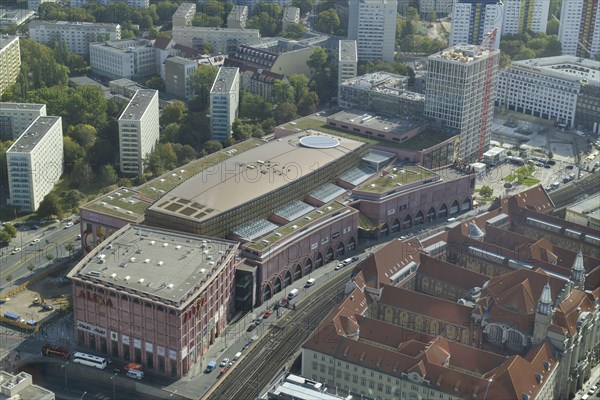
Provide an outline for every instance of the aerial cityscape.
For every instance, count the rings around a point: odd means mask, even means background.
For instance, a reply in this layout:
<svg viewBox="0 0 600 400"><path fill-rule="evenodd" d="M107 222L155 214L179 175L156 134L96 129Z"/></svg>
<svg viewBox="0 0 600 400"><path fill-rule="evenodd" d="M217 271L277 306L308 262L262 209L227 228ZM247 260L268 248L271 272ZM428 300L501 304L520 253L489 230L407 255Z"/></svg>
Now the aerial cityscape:
<svg viewBox="0 0 600 400"><path fill-rule="evenodd" d="M600 8L597 0L237 0L2 0L0 12L0 400L252 400L600 400Z"/></svg>

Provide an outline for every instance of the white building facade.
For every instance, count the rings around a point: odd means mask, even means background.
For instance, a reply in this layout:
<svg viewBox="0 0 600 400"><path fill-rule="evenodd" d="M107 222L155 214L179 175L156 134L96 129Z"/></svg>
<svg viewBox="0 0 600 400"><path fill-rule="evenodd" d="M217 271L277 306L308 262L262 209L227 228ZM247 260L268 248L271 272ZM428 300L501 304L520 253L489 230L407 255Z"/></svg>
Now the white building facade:
<svg viewBox="0 0 600 400"><path fill-rule="evenodd" d="M344 80L355 78L357 74L358 55L357 54L357 44L355 40L340 40L338 46L339 46L338 53L338 100L340 89Z"/></svg>
<svg viewBox="0 0 600 400"><path fill-rule="evenodd" d="M192 26L192 21L195 15L196 11L196 3L181 3L176 11L172 17L172 26Z"/></svg>
<svg viewBox="0 0 600 400"><path fill-rule="evenodd" d="M42 116L37 118L6 152L7 162L10 198L9 202L21 212L32 212L36 211L44 197L50 192L63 173L63 144L62 121L61 117L51 116Z"/></svg>
<svg viewBox="0 0 600 400"><path fill-rule="evenodd" d="M348 34L348 40L357 40L357 50L359 60L383 60L389 62L394 61L394 56L396 35L397 13L397 0L349 0L349 7Z"/></svg>
<svg viewBox="0 0 600 400"><path fill-rule="evenodd" d="M211 137L214 140L223 142L231 136L231 127L238 114L240 80L239 69L230 67L221 67L211 89L210 96Z"/></svg>
<svg viewBox="0 0 600 400"><path fill-rule="evenodd" d="M0 140L16 140L39 116L46 116L46 104L14 103L0 103Z"/></svg>
<svg viewBox="0 0 600 400"><path fill-rule="evenodd" d="M147 78L158 73L157 58L157 50L148 39L132 39L130 40L115 41L96 43L90 44L90 65L94 73L113 79L118 79L123 78L132 79Z"/></svg>
<svg viewBox="0 0 600 400"><path fill-rule="evenodd" d="M0 37L0 96L5 92L7 88L15 83L20 70L21 60L19 38L18 36L10 36L6 37Z"/></svg>
<svg viewBox="0 0 600 400"><path fill-rule="evenodd" d="M452 27L449 41L451 46L459 44L480 44L489 32L496 28L500 31L502 27L502 23L504 4L498 0L483 0L474 2L467 0L455 0L452 12ZM499 48L500 36L498 33L495 38L494 48Z"/></svg>
<svg viewBox="0 0 600 400"><path fill-rule="evenodd" d="M94 2L107 6L111 2L115 0L70 0L69 3L70 7L81 7L89 3ZM138 8L148 8L150 4L149 0L120 0L133 7Z"/></svg>
<svg viewBox="0 0 600 400"><path fill-rule="evenodd" d="M499 74L497 104L511 110L541 118L562 123L569 127L575 127L576 122L575 118L577 102L582 83L591 83L600 84L600 62L580 59L574 56L559 56L536 59L514 61L510 67L505 69Z"/></svg>
<svg viewBox="0 0 600 400"><path fill-rule="evenodd" d="M594 59L597 54L600 53L600 8L598 5L598 0L570 0L562 2L559 30L559 39L562 44L562 55L571 55Z"/></svg>
<svg viewBox="0 0 600 400"><path fill-rule="evenodd" d="M258 41L261 37L258 29L239 29L204 27L173 27L172 36L174 41L179 44L197 49L206 43L211 46L214 54L228 54L234 52L239 45L245 44Z"/></svg>
<svg viewBox="0 0 600 400"><path fill-rule="evenodd" d="M528 31L539 32L546 32L550 0L504 0L504 14L502 30L502 35L513 34L521 34Z"/></svg>
<svg viewBox="0 0 600 400"><path fill-rule="evenodd" d="M496 91L500 50L480 49L473 45L459 45L447 49L428 57L428 75L425 100L425 115L439 122L443 127L459 131L460 135L460 143L457 156L464 161L471 162L477 159L489 145Z"/></svg>
<svg viewBox="0 0 600 400"><path fill-rule="evenodd" d="M143 163L145 158L153 151L156 144L159 140L159 111L158 90L138 90L131 100L119 119L120 171L125 174L138 174L143 173Z"/></svg>
<svg viewBox="0 0 600 400"><path fill-rule="evenodd" d="M51 46L55 41L60 42L64 41L67 45L69 51L81 55L87 55L89 52L89 47L90 43L106 40L119 40L121 36L121 28L119 24L101 23L59 21L55 22L43 21L33 21L29 23L29 30L30 38L36 42Z"/></svg>

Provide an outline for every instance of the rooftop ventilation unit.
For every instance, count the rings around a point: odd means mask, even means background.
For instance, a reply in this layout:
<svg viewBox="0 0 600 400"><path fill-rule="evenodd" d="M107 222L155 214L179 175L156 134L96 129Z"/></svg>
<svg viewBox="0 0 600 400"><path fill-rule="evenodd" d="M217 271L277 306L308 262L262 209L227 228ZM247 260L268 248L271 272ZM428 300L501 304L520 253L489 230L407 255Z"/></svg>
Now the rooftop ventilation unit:
<svg viewBox="0 0 600 400"><path fill-rule="evenodd" d="M145 259L144 262L144 264L148 264L150 261L150 259Z"/></svg>
<svg viewBox="0 0 600 400"><path fill-rule="evenodd" d="M140 284L144 282L146 280L144 278L140 278L138 281L139 284L140 282Z"/></svg>
<svg viewBox="0 0 600 400"><path fill-rule="evenodd" d="M168 284L167 286L170 290L171 289L174 287L174 284L170 283L172 284Z"/></svg>
<svg viewBox="0 0 600 400"><path fill-rule="evenodd" d="M182 246L181 245L177 245L174 247L178 250L181 249Z"/></svg>
<svg viewBox="0 0 600 400"><path fill-rule="evenodd" d="M168 243L162 243L164 244L161 246L166 247L168 246Z"/></svg>
<svg viewBox="0 0 600 400"><path fill-rule="evenodd" d="M129 281L130 277L128 274L127 276L125 276L124 280L127 281Z"/></svg>
<svg viewBox="0 0 600 400"><path fill-rule="evenodd" d="M163 261L159 261L157 264L159 266L161 266L165 263Z"/></svg>
<svg viewBox="0 0 600 400"><path fill-rule="evenodd" d="M150 245L154 245L155 243L155 241L153 240L149 242Z"/></svg>

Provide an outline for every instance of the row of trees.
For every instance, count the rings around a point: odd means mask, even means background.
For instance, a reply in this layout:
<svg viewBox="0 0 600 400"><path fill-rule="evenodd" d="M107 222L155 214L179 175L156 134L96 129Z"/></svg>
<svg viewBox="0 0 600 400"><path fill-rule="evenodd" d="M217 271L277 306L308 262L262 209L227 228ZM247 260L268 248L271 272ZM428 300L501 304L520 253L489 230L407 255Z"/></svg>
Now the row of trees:
<svg viewBox="0 0 600 400"><path fill-rule="evenodd" d="M500 43L501 57L501 67L508 65L512 61L544 57L556 56L561 54L562 49L557 34L549 35L543 32L537 33L528 32L523 34L513 35L506 35L502 37Z"/></svg>
<svg viewBox="0 0 600 400"><path fill-rule="evenodd" d="M396 48L404 52L410 52L432 54L444 49L448 46L448 37L438 38L432 38L428 36L427 25L422 23L419 18L419 14L416 8L410 6L404 16L399 16L397 20L396 41ZM428 20L435 20L432 15Z"/></svg>

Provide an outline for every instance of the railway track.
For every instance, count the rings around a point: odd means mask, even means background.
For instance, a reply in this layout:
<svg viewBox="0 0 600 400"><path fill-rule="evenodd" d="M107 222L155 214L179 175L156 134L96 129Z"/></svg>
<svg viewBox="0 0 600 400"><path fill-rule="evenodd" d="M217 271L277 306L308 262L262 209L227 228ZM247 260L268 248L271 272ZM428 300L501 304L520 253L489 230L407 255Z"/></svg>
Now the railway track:
<svg viewBox="0 0 600 400"><path fill-rule="evenodd" d="M591 195L597 192L600 187L600 173L596 172L565 186L562 188L549 193L550 197L554 203L557 209L561 208L577 200L577 198L586 194Z"/></svg>
<svg viewBox="0 0 600 400"><path fill-rule="evenodd" d="M312 332L337 303L337 299L334 300L343 290L350 277L351 269L347 269L316 289L311 296L298 303L296 311L290 311L275 324L270 327L268 332L262 337L240 361L238 365L227 373L206 395L203 399L212 400L241 400L257 398L262 389L266 387L285 364L307 339Z"/></svg>

